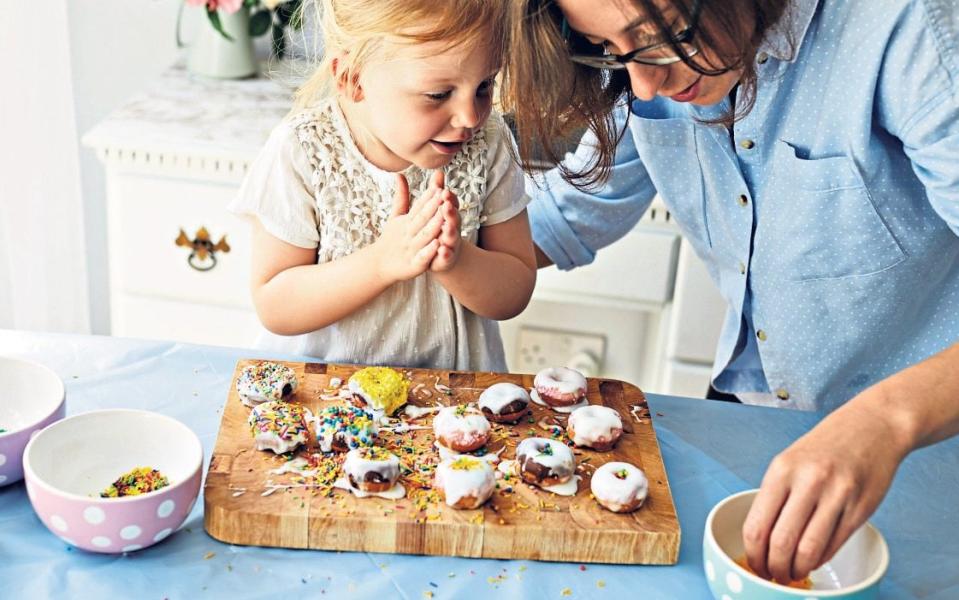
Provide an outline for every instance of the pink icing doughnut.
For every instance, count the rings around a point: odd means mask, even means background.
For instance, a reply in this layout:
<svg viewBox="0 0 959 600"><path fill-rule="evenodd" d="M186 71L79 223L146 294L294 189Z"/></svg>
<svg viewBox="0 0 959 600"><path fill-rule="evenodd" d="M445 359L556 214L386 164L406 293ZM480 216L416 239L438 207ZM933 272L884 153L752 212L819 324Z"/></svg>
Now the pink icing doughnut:
<svg viewBox="0 0 959 600"><path fill-rule="evenodd" d="M587 385L586 378L578 371L564 367L550 367L540 371L534 378L534 387L541 400L552 406L568 406L578 403L586 397Z"/></svg>
<svg viewBox="0 0 959 600"><path fill-rule="evenodd" d="M439 443L451 450L460 453L473 451L485 445L489 439L491 426L483 414L479 411L466 405L443 407L434 418L433 422L434 432Z"/></svg>

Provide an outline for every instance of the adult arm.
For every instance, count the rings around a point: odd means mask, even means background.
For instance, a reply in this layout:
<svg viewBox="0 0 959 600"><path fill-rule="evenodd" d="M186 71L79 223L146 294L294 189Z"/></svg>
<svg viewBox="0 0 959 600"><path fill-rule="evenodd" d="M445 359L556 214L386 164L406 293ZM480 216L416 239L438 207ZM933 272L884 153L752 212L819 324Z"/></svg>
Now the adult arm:
<svg viewBox="0 0 959 600"><path fill-rule="evenodd" d="M556 264L562 271L592 263L597 251L622 237L632 229L649 206L656 192L650 180L633 141L631 132L627 130L617 148L610 177L600 188L586 192L580 191L562 179L559 170L555 169L527 181L527 192L532 199L528 209L538 267ZM594 135L587 131L575 152L567 155L563 163L576 171L592 160L597 141ZM623 127L627 121L628 111L623 107L615 113L617 127Z"/></svg>
<svg viewBox="0 0 959 600"><path fill-rule="evenodd" d="M846 540L873 513L888 490L898 466L910 451L959 434L959 343L944 350L871 386L834 412L772 461L744 527L744 541L750 565L761 575L797 579L831 558ZM942 15L912 8L906 9L885 54L877 97L877 122L891 134L900 139L933 209L958 236L959 232L959 34Z"/></svg>

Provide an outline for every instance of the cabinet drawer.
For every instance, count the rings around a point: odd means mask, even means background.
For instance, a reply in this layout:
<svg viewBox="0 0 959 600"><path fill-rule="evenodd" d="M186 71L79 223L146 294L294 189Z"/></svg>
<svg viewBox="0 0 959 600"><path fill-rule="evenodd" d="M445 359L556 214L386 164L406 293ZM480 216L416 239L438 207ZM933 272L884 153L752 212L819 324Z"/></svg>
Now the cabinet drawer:
<svg viewBox="0 0 959 600"><path fill-rule="evenodd" d="M669 360L664 365L662 375L662 387L657 391L664 394L694 398L704 398L706 394L711 381L711 366L705 365L691 364L673 360Z"/></svg>
<svg viewBox="0 0 959 600"><path fill-rule="evenodd" d="M670 299L674 280L673 276L678 248L679 236L675 233L654 228L646 228L641 225L613 244L599 251L592 264L563 273L554 267L540 270L537 277L537 293L570 294L581 296L597 296L606 298L644 303L665 303Z"/></svg>
<svg viewBox="0 0 959 600"><path fill-rule="evenodd" d="M252 306L248 282L251 232L248 222L227 212L226 207L237 192L237 185L199 182L131 174L115 174L110 180L109 198L110 210L110 253L112 290L123 293L247 309ZM224 238L230 250L215 252L216 264L207 270L198 270L187 262L193 248L175 244L181 228L191 242L201 227L206 229L213 244ZM195 257L194 264L203 269L212 263Z"/></svg>
<svg viewBox="0 0 959 600"><path fill-rule="evenodd" d="M721 331L727 308L724 298L720 295L705 266L697 256L688 242L684 240L681 245L678 262L672 312L668 328L666 353L668 357L685 361L712 364L716 347Z"/></svg>
<svg viewBox="0 0 959 600"><path fill-rule="evenodd" d="M112 297L112 334L118 336L167 340L190 343L239 347L252 347L260 330L256 314L251 310L239 309L121 294Z"/></svg>

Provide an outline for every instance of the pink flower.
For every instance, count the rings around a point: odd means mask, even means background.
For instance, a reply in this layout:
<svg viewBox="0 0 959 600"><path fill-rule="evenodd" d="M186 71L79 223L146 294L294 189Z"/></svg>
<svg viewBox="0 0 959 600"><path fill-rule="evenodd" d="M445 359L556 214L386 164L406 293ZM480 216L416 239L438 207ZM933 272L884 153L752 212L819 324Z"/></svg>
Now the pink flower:
<svg viewBox="0 0 959 600"><path fill-rule="evenodd" d="M200 6L205 5L209 11L217 10L221 10L226 13L232 14L238 11L243 6L243 0L186 0L187 4L195 6Z"/></svg>

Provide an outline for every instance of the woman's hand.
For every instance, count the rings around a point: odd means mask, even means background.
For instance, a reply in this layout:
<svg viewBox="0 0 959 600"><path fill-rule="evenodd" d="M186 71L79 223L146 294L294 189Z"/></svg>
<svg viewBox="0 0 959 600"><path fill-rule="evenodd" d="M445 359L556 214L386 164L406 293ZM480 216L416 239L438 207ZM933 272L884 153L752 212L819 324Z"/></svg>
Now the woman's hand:
<svg viewBox="0 0 959 600"><path fill-rule="evenodd" d="M377 250L377 263L379 275L390 284L416 277L429 269L440 247L439 237L444 226L444 211L440 210L444 202L442 193L427 193L424 198L411 213L408 181L403 175L398 175L393 208L391 215L384 227L381 235L374 244Z"/></svg>
<svg viewBox="0 0 959 600"><path fill-rule="evenodd" d="M801 580L832 557L842 545L872 514L886 494L897 468L911 447L896 426L893 412L882 410L884 399L865 397L881 393L875 388L870 388L823 420L820 424L774 458L767 471L743 527L743 538L749 565L760 576L783 582Z"/></svg>

